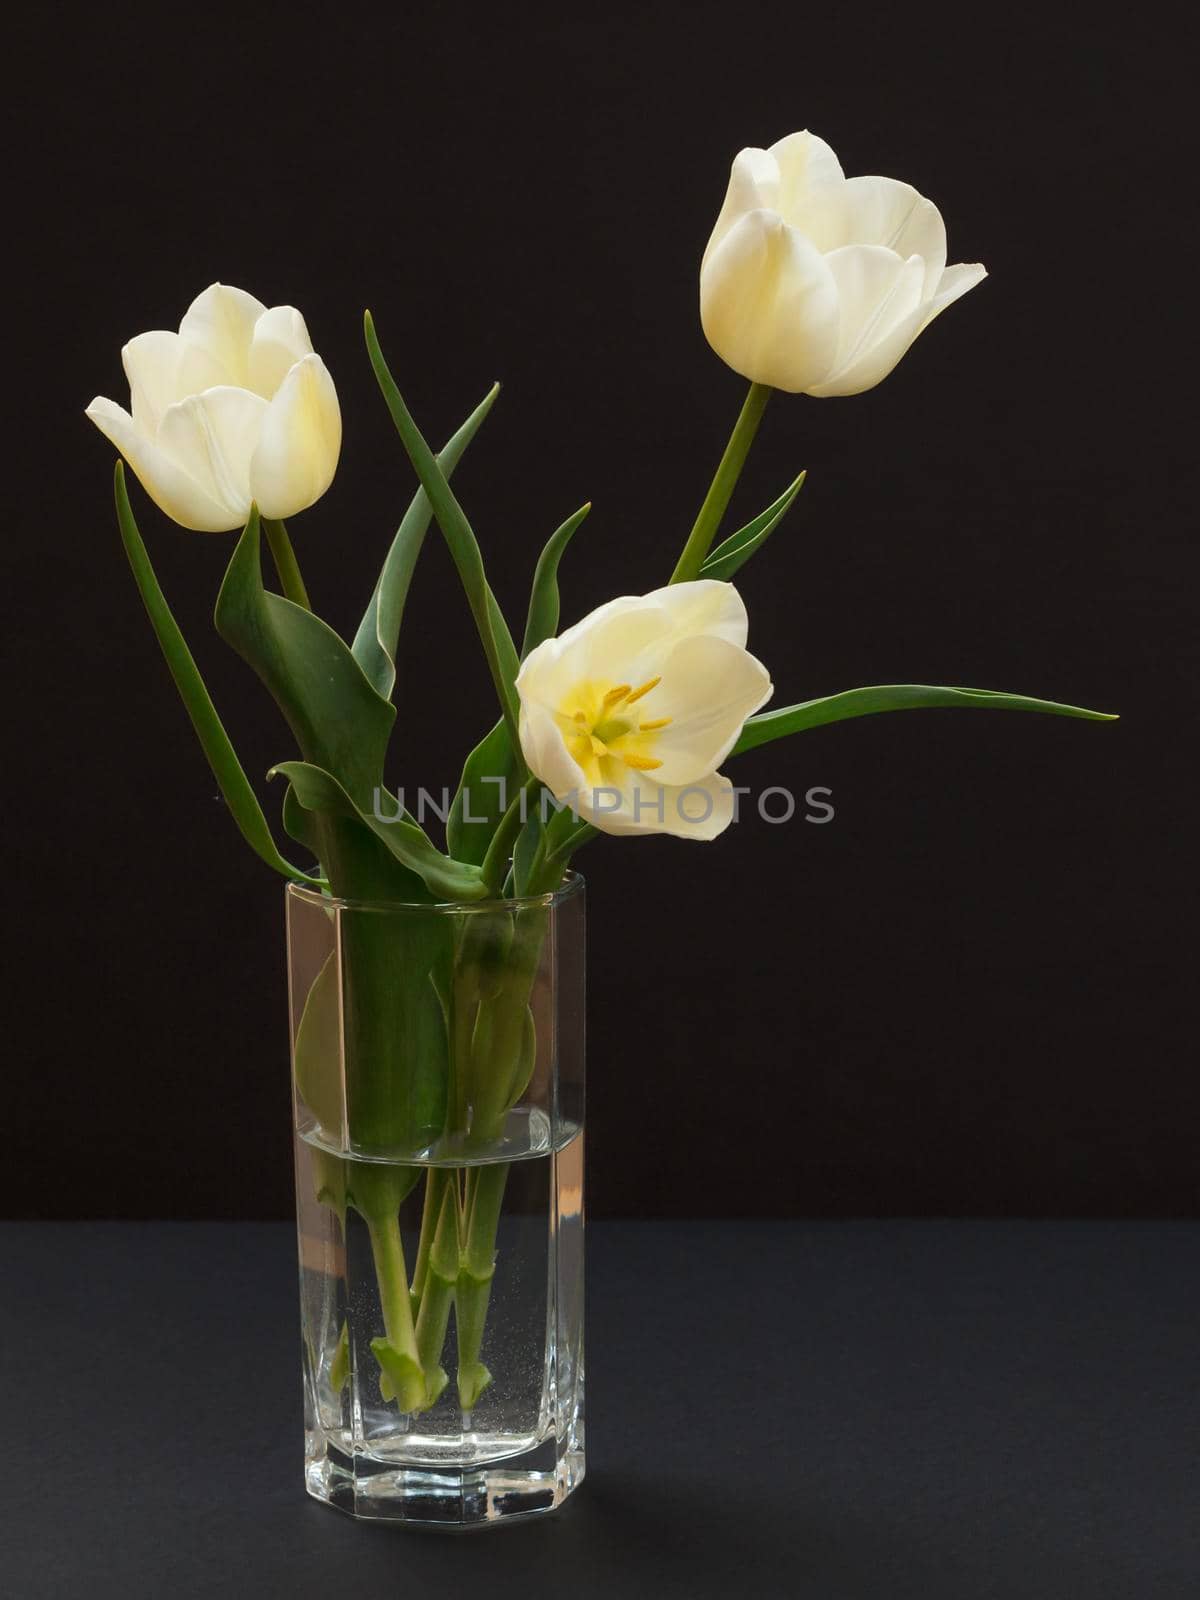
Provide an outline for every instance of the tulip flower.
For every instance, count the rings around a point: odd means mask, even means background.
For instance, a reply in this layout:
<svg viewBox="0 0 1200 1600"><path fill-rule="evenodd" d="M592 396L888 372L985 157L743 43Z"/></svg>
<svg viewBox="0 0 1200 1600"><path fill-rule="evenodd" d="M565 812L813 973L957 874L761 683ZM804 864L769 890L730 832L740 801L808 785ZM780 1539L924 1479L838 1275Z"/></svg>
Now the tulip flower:
<svg viewBox="0 0 1200 1600"><path fill-rule="evenodd" d="M832 149L806 130L789 136L766 149L746 148L735 158L725 201L703 257L700 278L701 323L712 347L733 369L756 384L817 396L851 395L873 387L887 376L930 321L987 275L982 264L946 266L946 232L938 207L905 183L877 176L846 178Z"/></svg>
<svg viewBox="0 0 1200 1600"><path fill-rule="evenodd" d="M283 519L313 504L330 487L341 445L341 419L334 383L321 358L314 353L303 317L292 306L267 307L243 290L215 283L192 302L176 333L155 330L134 337L121 351L131 393L131 414L109 399L96 397L86 412L126 459L153 500L175 521L194 531L227 531L244 525L253 500L266 518Z"/></svg>
<svg viewBox="0 0 1200 1600"><path fill-rule="evenodd" d="M716 838L733 818L732 784L715 770L736 742L745 720L771 696L772 685L765 667L746 651L747 617L743 602L731 584L700 579L609 602L557 637L539 644L526 658L515 683L520 701L519 738L528 767L561 802L565 801L599 830L612 834L664 833L702 839Z"/></svg>

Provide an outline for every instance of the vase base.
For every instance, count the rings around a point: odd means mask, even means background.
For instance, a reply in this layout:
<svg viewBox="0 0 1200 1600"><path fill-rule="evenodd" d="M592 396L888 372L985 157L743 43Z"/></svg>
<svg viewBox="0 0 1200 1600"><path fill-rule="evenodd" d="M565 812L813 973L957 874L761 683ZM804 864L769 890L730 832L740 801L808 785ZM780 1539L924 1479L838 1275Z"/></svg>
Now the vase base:
<svg viewBox="0 0 1200 1600"><path fill-rule="evenodd" d="M310 1434L305 1476L307 1492L316 1499L356 1519L463 1531L543 1514L559 1507L584 1479L585 1459L582 1448L561 1449L553 1437L519 1455L468 1467L398 1467L363 1456L349 1456L321 1436Z"/></svg>

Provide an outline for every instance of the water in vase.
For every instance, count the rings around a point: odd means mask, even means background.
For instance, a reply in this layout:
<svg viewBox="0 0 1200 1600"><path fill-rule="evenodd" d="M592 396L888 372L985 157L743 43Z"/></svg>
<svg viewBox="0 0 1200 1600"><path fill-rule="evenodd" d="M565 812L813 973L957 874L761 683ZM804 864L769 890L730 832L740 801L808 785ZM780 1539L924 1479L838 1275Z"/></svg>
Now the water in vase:
<svg viewBox="0 0 1200 1600"><path fill-rule="evenodd" d="M537 1109L512 1112L505 1138L475 1162L439 1150L422 1162L362 1161L327 1146L312 1132L300 1134L296 1146L308 1488L319 1498L362 1517L466 1526L552 1508L580 1481L583 1472L582 1131L567 1123L553 1142L548 1121Z"/></svg>

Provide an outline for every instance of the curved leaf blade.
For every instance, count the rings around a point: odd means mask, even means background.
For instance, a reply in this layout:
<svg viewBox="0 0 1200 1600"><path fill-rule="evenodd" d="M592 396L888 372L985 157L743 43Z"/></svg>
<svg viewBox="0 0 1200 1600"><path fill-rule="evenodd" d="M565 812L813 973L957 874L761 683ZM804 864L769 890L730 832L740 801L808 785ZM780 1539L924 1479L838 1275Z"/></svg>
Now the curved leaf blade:
<svg viewBox="0 0 1200 1600"><path fill-rule="evenodd" d="M369 355L376 378L402 442L430 502L456 566L474 618L498 698L515 747L517 720L517 703L511 675L506 675L505 660L516 659L515 648L488 586L479 545L464 512L436 458L413 419L382 354L370 312L364 314L364 329Z"/></svg>
<svg viewBox="0 0 1200 1600"><path fill-rule="evenodd" d="M523 897L533 892L535 871L541 859L544 831L539 808L536 804L530 810L529 814L518 835L513 849L512 868L513 893L518 897Z"/></svg>
<svg viewBox="0 0 1200 1600"><path fill-rule="evenodd" d="M278 851L268 823L225 730L185 640L163 594L135 520L125 484L123 463L117 462L114 481L117 516L122 540L141 598L172 677L232 817L248 844L268 866L290 879L319 887L321 883L290 864Z"/></svg>
<svg viewBox="0 0 1200 1600"><path fill-rule="evenodd" d="M447 843L456 858L481 865L507 805L523 778L523 763L515 756L507 722L503 718L493 726L467 758L447 821ZM592 507L588 502L558 527L542 551L534 575L521 654L522 658L555 631L559 617L558 564L570 540ZM520 663L514 658L505 662L515 680ZM489 590L490 604L496 604Z"/></svg>
<svg viewBox="0 0 1200 1600"><path fill-rule="evenodd" d="M571 539L590 511L592 505L589 501L568 518L551 536L540 555L534 574L521 653L522 660L539 644L556 633L560 612L560 599L557 577L559 563Z"/></svg>
<svg viewBox="0 0 1200 1600"><path fill-rule="evenodd" d="M482 863L496 829L520 783L520 773L506 723L500 719L468 755L447 819L447 845L454 858L477 865Z"/></svg>
<svg viewBox="0 0 1200 1600"><path fill-rule="evenodd" d="M307 810L354 821L366 827L406 869L418 876L433 895L445 900L471 900L483 898L487 889L477 868L441 854L417 823L405 814L398 814L394 820L381 820L375 813L362 810L332 774L309 762L285 761L271 769L271 776L278 774L290 780L298 803Z"/></svg>
<svg viewBox="0 0 1200 1600"><path fill-rule="evenodd" d="M350 649L379 694L389 699L395 686L396 672L395 661L403 612L416 563L433 515L433 506L423 488L418 488L393 540L371 598ZM500 391L497 383L439 452L436 460L448 481Z"/></svg>
<svg viewBox="0 0 1200 1600"><path fill-rule="evenodd" d="M859 688L750 717L731 753L736 755L791 734L839 721L885 712L927 708L990 709L1035 712L1099 722L1117 721L1117 716L1066 704L1005 692L952 687L903 684Z"/></svg>
<svg viewBox="0 0 1200 1600"><path fill-rule="evenodd" d="M333 775L360 808L367 803L375 787L381 784L385 754L396 709L376 691L342 639L317 616L265 588L262 581L259 514L253 509L229 564L216 605L215 622L219 633L252 667L273 696L293 732L305 760Z"/></svg>
<svg viewBox="0 0 1200 1600"><path fill-rule="evenodd" d="M712 551L701 566L700 577L728 581L768 538L792 504L804 482L807 473L802 471L784 493L748 524L730 536Z"/></svg>

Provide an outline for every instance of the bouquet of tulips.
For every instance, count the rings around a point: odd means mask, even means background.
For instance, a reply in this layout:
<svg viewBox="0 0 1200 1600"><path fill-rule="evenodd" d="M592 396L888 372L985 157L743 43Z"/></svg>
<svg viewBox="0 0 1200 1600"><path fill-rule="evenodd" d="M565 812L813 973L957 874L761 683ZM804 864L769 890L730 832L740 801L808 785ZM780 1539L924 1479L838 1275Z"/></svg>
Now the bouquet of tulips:
<svg viewBox="0 0 1200 1600"><path fill-rule="evenodd" d="M361 997L355 1127L322 1082L318 980L297 1040L297 1078L335 1150L349 1131L356 1146L464 1152L464 1167L325 1169L321 1196L331 1207L357 1209L372 1228L385 1326L374 1346L384 1390L405 1413L430 1408L448 1381L439 1359L452 1307L458 1328L458 1401L468 1412L491 1377L480 1359L504 1166L470 1168L465 1156L497 1139L528 1078L528 999L540 935L536 900L558 888L576 853L597 833L713 839L732 821L736 795L722 765L755 746L842 719L925 706L1031 710L1104 721L1099 713L1013 694L908 683L868 687L763 711L773 691L767 669L747 649L747 612L732 579L765 546L801 490L803 472L747 524L718 539L731 495L772 391L847 397L880 383L933 318L985 276L981 265L948 266L940 211L907 184L879 177L846 178L830 146L806 131L739 155L699 273L702 328L716 352L750 387L691 532L663 556L663 586L645 595L615 597L560 632L559 566L590 507L569 515L536 556L523 626L504 616L489 585L480 545L450 480L498 394L493 387L438 451L424 437L395 383L368 313L365 344L384 399L419 484L386 554L353 639L343 639L313 611L286 522L325 494L335 474L343 428L334 384L298 312L217 283L194 300L176 332L145 332L123 347L131 409L97 398L87 410L162 510L184 528L240 532L215 603L216 630L262 680L287 722L295 747L269 770L282 781L282 829L304 852L302 867L285 858L158 585L117 462L115 506L126 554L164 655L235 823L258 856L286 878L347 901L511 904L504 937L466 935L423 953L412 992L367 928L342 959ZM434 521L453 556L496 696L496 721L469 750L441 840L383 797L404 605L422 545ZM427 1169L420 1253L410 1276L397 1252L396 1209ZM422 1050L398 1045L397 1006L422 1017ZM440 1005L426 978L452 972L454 1006ZM264 581L264 538L279 588Z"/></svg>

